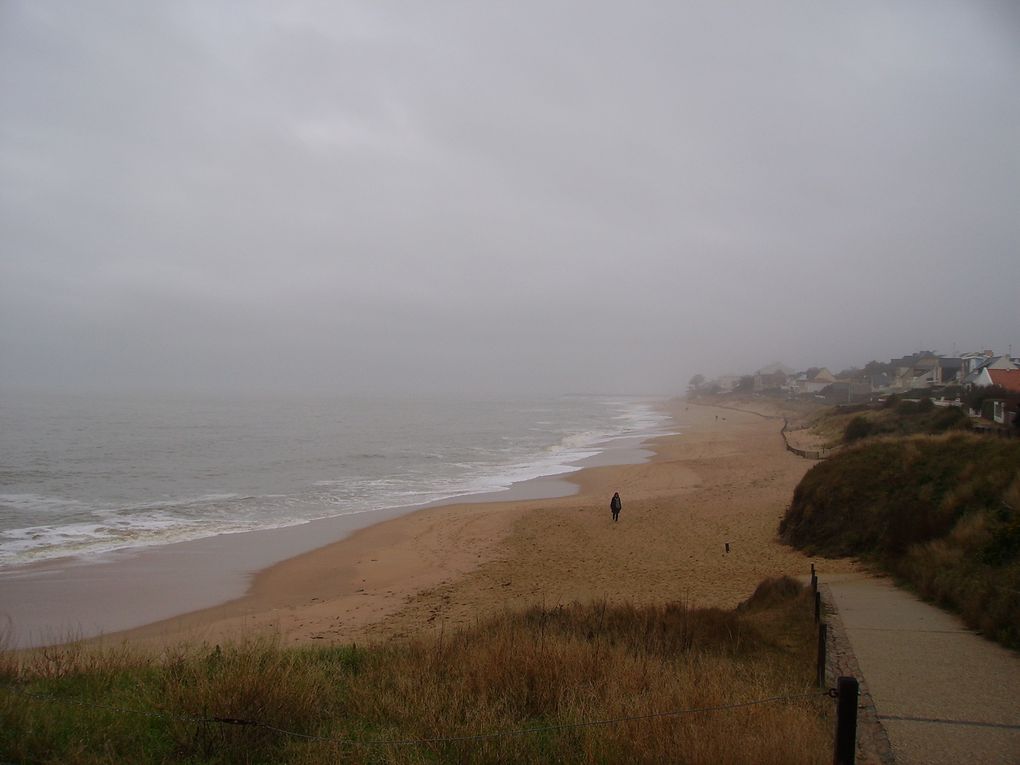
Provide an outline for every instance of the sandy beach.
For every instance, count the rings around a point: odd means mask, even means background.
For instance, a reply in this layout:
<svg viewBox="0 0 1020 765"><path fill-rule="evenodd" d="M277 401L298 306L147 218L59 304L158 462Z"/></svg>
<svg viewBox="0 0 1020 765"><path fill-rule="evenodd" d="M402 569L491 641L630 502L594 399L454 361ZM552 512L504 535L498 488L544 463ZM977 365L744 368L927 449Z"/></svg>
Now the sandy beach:
<svg viewBox="0 0 1020 765"><path fill-rule="evenodd" d="M244 636L277 634L284 643L377 641L454 628L506 608L597 599L643 602L685 599L693 605L731 607L747 597L761 578L785 574L804 576L810 559L776 541L776 527L799 479L813 464L786 451L779 432L782 423L761 403L761 414L673 401L668 405L680 434L651 441L654 456L643 464L591 467L568 476L580 489L570 497L454 504L428 508L363 529L345 539L279 563L256 574L246 595L226 603L108 636L106 640L163 644L182 640L214 642ZM620 492L624 503L619 523L613 523L607 504L614 490ZM826 560L822 565L828 573L853 569L852 562Z"/></svg>

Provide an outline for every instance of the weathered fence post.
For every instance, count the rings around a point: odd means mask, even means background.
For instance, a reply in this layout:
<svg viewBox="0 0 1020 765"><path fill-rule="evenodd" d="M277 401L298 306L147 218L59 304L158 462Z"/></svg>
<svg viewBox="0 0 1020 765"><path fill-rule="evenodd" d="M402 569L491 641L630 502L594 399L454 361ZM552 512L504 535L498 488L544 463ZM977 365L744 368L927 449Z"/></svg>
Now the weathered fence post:
<svg viewBox="0 0 1020 765"><path fill-rule="evenodd" d="M855 759L857 716L859 692L859 684L856 678L843 676L837 679L837 718L834 757L833 761L834 765L854 765Z"/></svg>
<svg viewBox="0 0 1020 765"><path fill-rule="evenodd" d="M815 605L814 618L816 624L820 622L821 616L821 594L816 589L815 594Z"/></svg>
<svg viewBox="0 0 1020 765"><path fill-rule="evenodd" d="M821 688L825 688L825 677L827 644L827 623L821 622L819 625L817 655L817 685Z"/></svg>

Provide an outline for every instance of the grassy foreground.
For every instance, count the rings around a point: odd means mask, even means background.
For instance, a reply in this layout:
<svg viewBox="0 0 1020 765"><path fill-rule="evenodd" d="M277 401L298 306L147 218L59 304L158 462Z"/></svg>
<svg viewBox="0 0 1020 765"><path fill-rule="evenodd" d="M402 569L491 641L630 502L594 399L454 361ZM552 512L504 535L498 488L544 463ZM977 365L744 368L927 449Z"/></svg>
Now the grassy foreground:
<svg viewBox="0 0 1020 765"><path fill-rule="evenodd" d="M692 609L680 604L646 607L597 603L509 613L465 631L365 649L351 645L293 649L262 641L178 648L157 656L79 645L0 655L0 760L37 763L488 762L825 763L831 759L832 703L812 688L815 642L811 599L789 578L764 581L752 598L736 610ZM729 709L582 726L578 724L805 694L809 696ZM382 745L379 741L466 736L555 726L575 726L499 737ZM195 721L216 717L259 722L257 726Z"/></svg>
<svg viewBox="0 0 1020 765"><path fill-rule="evenodd" d="M1020 649L1020 442L962 433L868 440L814 466L802 479L779 529L784 540L815 555L864 557L913 585L921 595L961 614L969 625L1006 645Z"/></svg>

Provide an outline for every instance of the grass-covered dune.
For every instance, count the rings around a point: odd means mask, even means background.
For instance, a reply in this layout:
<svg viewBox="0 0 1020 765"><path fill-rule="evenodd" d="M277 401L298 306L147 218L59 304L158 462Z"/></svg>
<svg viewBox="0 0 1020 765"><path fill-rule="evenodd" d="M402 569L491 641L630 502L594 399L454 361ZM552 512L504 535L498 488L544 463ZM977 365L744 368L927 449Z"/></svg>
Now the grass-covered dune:
<svg viewBox="0 0 1020 765"><path fill-rule="evenodd" d="M865 441L813 467L799 484L779 530L785 541L812 554L831 556L858 556L871 561L912 584L921 595L959 612L970 626L1009 646L1020 647L1020 442L960 433L932 437L886 438Z"/></svg>
<svg viewBox="0 0 1020 765"><path fill-rule="evenodd" d="M901 436L924 434L930 435L969 429L971 423L961 407L937 407L928 397L919 401L901 400L892 395L881 408L866 404L830 408L816 414L812 423L814 432L825 439L827 446L834 447L869 437L894 435Z"/></svg>
<svg viewBox="0 0 1020 765"><path fill-rule="evenodd" d="M738 610L692 609L681 604L641 607L597 603L509 613L465 631L380 647L329 646L286 649L266 641L176 648L157 656L77 644L25 653L0 654L0 760L33 763L490 762L823 763L831 759L832 702L812 687L815 637L811 599L793 579L765 581ZM211 722L213 717L258 722L258 726ZM662 713L727 706L732 708L667 716ZM456 739L421 743L380 743L435 738ZM778 696L796 699L741 706ZM498 732L512 735L457 739Z"/></svg>

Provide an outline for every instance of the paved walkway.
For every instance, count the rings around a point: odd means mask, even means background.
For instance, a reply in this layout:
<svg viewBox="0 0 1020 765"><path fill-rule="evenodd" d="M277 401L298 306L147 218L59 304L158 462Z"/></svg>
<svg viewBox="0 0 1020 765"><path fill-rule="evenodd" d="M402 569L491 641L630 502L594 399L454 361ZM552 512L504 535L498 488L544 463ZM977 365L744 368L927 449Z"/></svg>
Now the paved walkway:
<svg viewBox="0 0 1020 765"><path fill-rule="evenodd" d="M915 765L1020 763L1020 657L972 632L957 618L923 602L885 580L861 575L840 576L825 581L827 592L836 608L880 721L888 736L897 765Z"/></svg>

